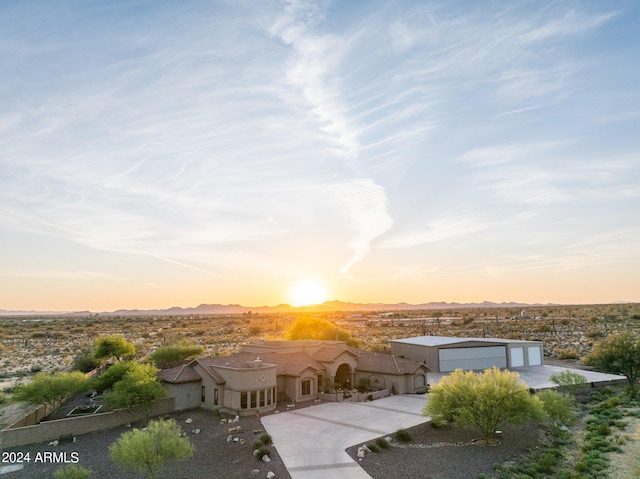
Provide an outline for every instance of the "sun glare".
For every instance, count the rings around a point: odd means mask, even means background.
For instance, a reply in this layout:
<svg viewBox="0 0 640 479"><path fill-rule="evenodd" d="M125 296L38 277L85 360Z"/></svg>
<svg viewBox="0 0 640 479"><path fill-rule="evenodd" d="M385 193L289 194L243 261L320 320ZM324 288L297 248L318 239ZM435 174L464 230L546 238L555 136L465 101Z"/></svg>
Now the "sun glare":
<svg viewBox="0 0 640 479"><path fill-rule="evenodd" d="M290 290L290 301L292 306L305 306L309 305L320 304L327 301L328 294L324 285L320 282L313 280L307 280L296 283Z"/></svg>

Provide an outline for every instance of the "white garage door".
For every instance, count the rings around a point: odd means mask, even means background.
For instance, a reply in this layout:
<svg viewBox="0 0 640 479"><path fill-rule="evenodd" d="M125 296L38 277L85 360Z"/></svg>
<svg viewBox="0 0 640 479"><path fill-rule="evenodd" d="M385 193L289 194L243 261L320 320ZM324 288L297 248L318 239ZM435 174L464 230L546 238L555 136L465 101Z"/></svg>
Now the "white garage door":
<svg viewBox="0 0 640 479"><path fill-rule="evenodd" d="M449 372L459 368L465 370L480 370L489 369L495 366L503 368L507 366L505 346L489 346L485 347L459 348L439 349L440 372Z"/></svg>
<svg viewBox="0 0 640 479"><path fill-rule="evenodd" d="M524 348L520 347L516 348L510 348L511 362L511 367L522 367L525 365L524 360Z"/></svg>
<svg viewBox="0 0 640 479"><path fill-rule="evenodd" d="M534 346L536 347L528 347L528 358L529 366L535 366L540 365L542 364L541 357L541 350L539 346Z"/></svg>

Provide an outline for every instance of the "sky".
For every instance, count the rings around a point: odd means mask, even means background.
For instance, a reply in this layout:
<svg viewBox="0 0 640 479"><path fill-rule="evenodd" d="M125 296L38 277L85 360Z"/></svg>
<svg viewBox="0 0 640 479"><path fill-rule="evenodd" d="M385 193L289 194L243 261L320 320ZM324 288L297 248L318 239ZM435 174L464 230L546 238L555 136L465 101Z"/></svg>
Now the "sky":
<svg viewBox="0 0 640 479"><path fill-rule="evenodd" d="M577 304L640 301L640 5L633 1L271 1L4 1L0 5L0 309L45 311L143 309L216 303L255 306L289 303L300 284L312 284L310 297L356 302L503 301Z"/></svg>

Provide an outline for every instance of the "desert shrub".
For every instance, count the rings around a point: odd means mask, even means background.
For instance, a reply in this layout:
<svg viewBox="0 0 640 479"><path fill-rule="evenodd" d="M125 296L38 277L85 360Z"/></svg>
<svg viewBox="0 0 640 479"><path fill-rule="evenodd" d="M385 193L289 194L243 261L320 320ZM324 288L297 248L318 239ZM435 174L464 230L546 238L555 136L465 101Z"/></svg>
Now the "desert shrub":
<svg viewBox="0 0 640 479"><path fill-rule="evenodd" d="M261 460L265 455L269 457L271 457L271 451L268 447L263 445L255 450L254 453L255 457L259 460Z"/></svg>
<svg viewBox="0 0 640 479"><path fill-rule="evenodd" d="M261 435L259 441L260 439L261 444L265 445L269 445L272 444L272 438L270 434L266 433L265 433Z"/></svg>
<svg viewBox="0 0 640 479"><path fill-rule="evenodd" d="M248 330L249 334L254 335L258 335L262 333L263 331L263 327L259 324L252 324L249 328Z"/></svg>
<svg viewBox="0 0 640 479"><path fill-rule="evenodd" d="M550 390L546 390L538 393L537 396L543 403L543 409L555 427L565 426L574 424L577 419L577 414L575 408L575 402L571 396Z"/></svg>
<svg viewBox="0 0 640 479"><path fill-rule="evenodd" d="M375 443L368 443L366 446L368 447L370 451L374 453L378 453L380 450L379 446Z"/></svg>
<svg viewBox="0 0 640 479"><path fill-rule="evenodd" d="M538 457L535 466L536 471L540 473L547 474L552 474L562 458L562 454L559 450L555 448L551 448L541 453Z"/></svg>
<svg viewBox="0 0 640 479"><path fill-rule="evenodd" d="M409 431L407 431L407 430L402 428L397 430L394 434L395 439L399 442L404 443L410 442L412 441L412 437Z"/></svg>
<svg viewBox="0 0 640 479"><path fill-rule="evenodd" d="M70 464L62 468L57 469L53 474L54 479L87 479L92 475L92 471L76 465L74 464Z"/></svg>
<svg viewBox="0 0 640 479"><path fill-rule="evenodd" d="M605 333L602 331L596 328L591 328L585 332L585 337L589 339L599 339L605 337Z"/></svg>
<svg viewBox="0 0 640 479"><path fill-rule="evenodd" d="M150 355L150 360L162 369L168 369L179 365L189 359L197 357L203 354L205 348L191 342L185 338L181 338L164 345L160 347Z"/></svg>
<svg viewBox="0 0 640 479"><path fill-rule="evenodd" d="M542 332L540 333L552 332L552 329L550 325L542 324L540 325L538 325L534 330L534 332Z"/></svg>
<svg viewBox="0 0 640 479"><path fill-rule="evenodd" d="M568 348L558 348L556 351L557 354L559 359L579 359L580 355L576 349Z"/></svg>
<svg viewBox="0 0 640 479"><path fill-rule="evenodd" d="M567 389L572 393L575 393L578 388L584 387L588 385L587 379L582 375L573 371L566 370L559 373L555 373L550 376L550 380L556 384Z"/></svg>
<svg viewBox="0 0 640 479"><path fill-rule="evenodd" d="M93 352L90 350L86 350L79 353L76 357L73 362L72 370L87 373L98 367L100 363L93 356Z"/></svg>
<svg viewBox="0 0 640 479"><path fill-rule="evenodd" d="M386 449L390 447L389 443L385 438L379 437L381 438L377 438L375 442L377 446L383 449Z"/></svg>

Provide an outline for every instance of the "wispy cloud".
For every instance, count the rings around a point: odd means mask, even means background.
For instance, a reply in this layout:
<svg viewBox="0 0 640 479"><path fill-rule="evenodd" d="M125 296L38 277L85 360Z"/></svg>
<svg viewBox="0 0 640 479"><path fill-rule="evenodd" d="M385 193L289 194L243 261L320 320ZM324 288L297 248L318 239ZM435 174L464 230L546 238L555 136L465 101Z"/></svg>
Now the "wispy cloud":
<svg viewBox="0 0 640 479"><path fill-rule="evenodd" d="M475 216L461 216L451 215L437 218L429 222L424 230L416 232L397 235L381 241L376 244L376 247L383 248L406 248L418 245L436 242L463 236L478 232L489 228L491 224Z"/></svg>
<svg viewBox="0 0 640 479"><path fill-rule="evenodd" d="M371 241L392 227L393 221L388 212L387 198L384 189L368 179L345 182L334 187L334 199L344 215L349 227L355 231L356 235L354 239L350 241L349 246L353 250L353 254L346 263L341 266L340 273L347 274L356 263L364 258L371 249Z"/></svg>

